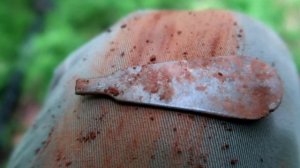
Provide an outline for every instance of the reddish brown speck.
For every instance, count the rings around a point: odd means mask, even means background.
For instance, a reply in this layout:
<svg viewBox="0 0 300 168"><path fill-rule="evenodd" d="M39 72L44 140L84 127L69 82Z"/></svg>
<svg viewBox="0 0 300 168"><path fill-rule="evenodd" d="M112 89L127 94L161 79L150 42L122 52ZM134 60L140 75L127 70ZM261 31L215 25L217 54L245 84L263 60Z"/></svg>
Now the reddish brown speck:
<svg viewBox="0 0 300 168"><path fill-rule="evenodd" d="M119 90L115 87L108 87L108 88L104 90L104 93L110 94L114 96L118 96L120 94Z"/></svg>
<svg viewBox="0 0 300 168"><path fill-rule="evenodd" d="M182 32L183 31L177 31L177 33L179 36Z"/></svg>
<svg viewBox="0 0 300 168"><path fill-rule="evenodd" d="M228 144L224 144L221 148L222 150L226 150L229 149L229 145Z"/></svg>
<svg viewBox="0 0 300 168"><path fill-rule="evenodd" d="M151 155L151 159L154 160L155 159L155 155Z"/></svg>
<svg viewBox="0 0 300 168"><path fill-rule="evenodd" d="M200 165L198 165L197 168L204 168L204 166Z"/></svg>
<svg viewBox="0 0 300 168"><path fill-rule="evenodd" d="M213 74L213 78L214 77L219 80L219 81L223 83L225 80L225 76L220 72L216 72L218 73Z"/></svg>
<svg viewBox="0 0 300 168"><path fill-rule="evenodd" d="M187 52L183 52L183 55L187 55L189 53Z"/></svg>
<svg viewBox="0 0 300 168"><path fill-rule="evenodd" d="M122 58L125 54L123 51L121 54L121 56Z"/></svg>
<svg viewBox="0 0 300 168"><path fill-rule="evenodd" d="M150 43L150 40L146 40L146 43Z"/></svg>
<svg viewBox="0 0 300 168"><path fill-rule="evenodd" d="M96 137L96 133L94 132L90 132L90 137L93 141Z"/></svg>
<svg viewBox="0 0 300 168"><path fill-rule="evenodd" d="M188 115L188 118L192 120L195 120L195 116L193 115Z"/></svg>
<svg viewBox="0 0 300 168"><path fill-rule="evenodd" d="M80 135L76 140L80 142L81 143L82 143L88 142L95 139L96 137L96 133L95 132L91 132L87 133L84 137L81 132Z"/></svg>
<svg viewBox="0 0 300 168"><path fill-rule="evenodd" d="M153 121L154 119L154 117L150 117L150 120Z"/></svg>
<svg viewBox="0 0 300 168"><path fill-rule="evenodd" d="M125 24L121 25L122 30L124 28L126 28L126 26L128 25Z"/></svg>
<svg viewBox="0 0 300 168"><path fill-rule="evenodd" d="M135 156L130 159L135 160L138 158Z"/></svg>
<svg viewBox="0 0 300 168"><path fill-rule="evenodd" d="M231 132L232 130L232 128L230 128L226 127L225 130Z"/></svg>
<svg viewBox="0 0 300 168"><path fill-rule="evenodd" d="M154 55L153 54L150 58L150 62L155 62L156 60L156 56Z"/></svg>
<svg viewBox="0 0 300 168"><path fill-rule="evenodd" d="M176 132L177 130L176 126L175 128L174 126L173 131Z"/></svg>
<svg viewBox="0 0 300 168"><path fill-rule="evenodd" d="M235 165L239 162L238 161L237 159L233 159L230 161L231 165Z"/></svg>
<svg viewBox="0 0 300 168"><path fill-rule="evenodd" d="M65 163L66 168L67 167L71 165L72 163L73 162L69 161Z"/></svg>

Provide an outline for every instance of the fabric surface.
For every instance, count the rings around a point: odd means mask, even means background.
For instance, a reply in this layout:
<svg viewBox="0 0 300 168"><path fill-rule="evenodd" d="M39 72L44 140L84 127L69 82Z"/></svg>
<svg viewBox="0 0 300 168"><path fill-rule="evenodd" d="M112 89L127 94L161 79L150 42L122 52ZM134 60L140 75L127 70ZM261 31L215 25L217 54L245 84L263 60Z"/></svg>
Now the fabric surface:
<svg viewBox="0 0 300 168"><path fill-rule="evenodd" d="M73 53L59 66L55 74L50 92L43 109L39 114L34 125L27 132L25 136L14 152L9 163L9 167L214 167L273 167L283 167L294 168L299 167L299 116L299 86L296 70L286 46L272 31L259 23L241 14L227 11L215 10L205 11L143 11L134 13L120 21L107 31ZM99 96L81 96L75 95L75 80L79 78L87 78L108 75L117 70L132 66L176 60L213 57L224 55L235 55L256 57L275 67L283 81L285 91L283 100L278 109L267 117L257 121L245 121L233 120L173 110L142 106L117 102L107 97Z"/></svg>

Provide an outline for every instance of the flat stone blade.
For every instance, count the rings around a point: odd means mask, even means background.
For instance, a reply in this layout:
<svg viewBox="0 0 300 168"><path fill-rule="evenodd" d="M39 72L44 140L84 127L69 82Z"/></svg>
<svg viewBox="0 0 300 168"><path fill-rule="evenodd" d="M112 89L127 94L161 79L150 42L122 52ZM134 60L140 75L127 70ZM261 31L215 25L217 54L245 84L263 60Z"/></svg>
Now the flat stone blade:
<svg viewBox="0 0 300 168"><path fill-rule="evenodd" d="M231 56L220 56L206 59L174 61L132 67L122 70L117 71L108 76L90 79L78 79L76 82L76 94L80 95L103 94L108 95L119 101L123 101L185 110L225 117L243 119L259 119L266 116L277 108L283 96L283 86L282 82L274 68L257 59L249 57Z"/></svg>

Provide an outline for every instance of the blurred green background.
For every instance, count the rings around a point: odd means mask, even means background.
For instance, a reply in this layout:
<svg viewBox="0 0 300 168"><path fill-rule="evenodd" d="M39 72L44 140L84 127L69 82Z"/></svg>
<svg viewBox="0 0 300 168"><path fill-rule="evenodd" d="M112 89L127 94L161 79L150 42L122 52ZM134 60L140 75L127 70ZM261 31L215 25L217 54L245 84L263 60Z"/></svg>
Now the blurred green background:
<svg viewBox="0 0 300 168"><path fill-rule="evenodd" d="M0 167L4 167L8 157L14 145L18 142L24 131L31 123L33 118L40 108L47 92L54 68L72 51L88 41L93 37L100 33L122 17L133 11L144 9L183 9L200 10L210 8L219 8L238 11L245 13L263 22L278 32L287 44L293 55L299 71L300 67L300 0L198 0L125 0L121 1L113 0L0 0L0 7L0 108Z"/></svg>

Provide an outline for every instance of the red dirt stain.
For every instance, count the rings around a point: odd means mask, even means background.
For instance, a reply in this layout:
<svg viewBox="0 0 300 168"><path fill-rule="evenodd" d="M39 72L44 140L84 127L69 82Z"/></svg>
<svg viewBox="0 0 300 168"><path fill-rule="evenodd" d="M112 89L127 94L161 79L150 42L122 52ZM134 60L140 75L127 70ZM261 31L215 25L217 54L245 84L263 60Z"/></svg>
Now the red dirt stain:
<svg viewBox="0 0 300 168"><path fill-rule="evenodd" d="M213 58L214 55L215 57L217 53L217 50L220 45L221 36L218 35L214 37L211 45L211 49L210 54Z"/></svg>
<svg viewBox="0 0 300 168"><path fill-rule="evenodd" d="M160 96L160 100L170 101L172 98L174 94L174 91L172 87L170 86L166 86L164 89L163 93L161 94L160 94L159 98Z"/></svg>
<svg viewBox="0 0 300 168"><path fill-rule="evenodd" d="M119 92L118 88L114 87L109 87L103 91L105 92L103 93L109 94L114 96L118 96L120 94L120 90Z"/></svg>
<svg viewBox="0 0 300 168"><path fill-rule="evenodd" d="M89 132L85 135L82 135L82 131L79 136L76 140L80 142L80 143L84 143L92 141L90 140L95 140L96 136L96 133L94 132Z"/></svg>
<svg viewBox="0 0 300 168"><path fill-rule="evenodd" d="M196 90L200 91L201 92L205 91L207 88L207 86L203 85L198 85L197 87L196 85Z"/></svg>

